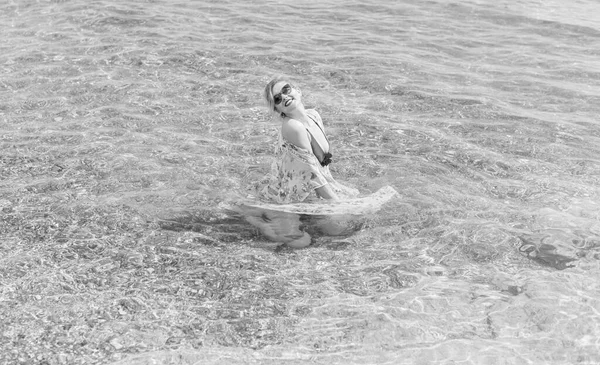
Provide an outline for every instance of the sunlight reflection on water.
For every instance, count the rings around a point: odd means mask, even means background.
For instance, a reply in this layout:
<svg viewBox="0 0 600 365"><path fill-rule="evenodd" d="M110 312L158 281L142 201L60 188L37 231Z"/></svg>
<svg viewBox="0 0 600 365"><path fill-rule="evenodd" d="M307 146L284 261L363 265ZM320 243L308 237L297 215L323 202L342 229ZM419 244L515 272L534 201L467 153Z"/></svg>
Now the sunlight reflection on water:
<svg viewBox="0 0 600 365"><path fill-rule="evenodd" d="M0 25L5 41L0 59L0 234L3 324L0 361L15 362L20 356L50 363L148 363L149 359L187 363L462 363L469 364L526 363L591 364L599 362L599 181L599 110L598 25L591 15L598 5L590 0L569 4L526 2L358 2L306 1L289 5L276 2L85 2L77 1L16 1L0 5ZM249 224L222 209L268 170L277 133L259 99L263 84L280 72L301 84L306 103L320 111L339 159L332 166L334 175L355 185L364 195L391 184L401 195L340 237L311 231L311 246L303 250L278 249ZM304 216L304 230L315 226Z"/></svg>

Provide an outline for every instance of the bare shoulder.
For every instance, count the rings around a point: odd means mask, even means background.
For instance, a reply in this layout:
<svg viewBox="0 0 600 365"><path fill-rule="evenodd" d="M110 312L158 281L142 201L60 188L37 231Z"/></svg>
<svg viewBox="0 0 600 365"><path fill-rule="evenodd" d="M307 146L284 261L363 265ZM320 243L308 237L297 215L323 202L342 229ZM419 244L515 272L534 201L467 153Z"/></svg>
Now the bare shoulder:
<svg viewBox="0 0 600 365"><path fill-rule="evenodd" d="M288 119L283 123L282 128L282 135L284 139L293 144L299 147L310 150L310 141L308 138L306 129L303 124L299 121L294 119Z"/></svg>
<svg viewBox="0 0 600 365"><path fill-rule="evenodd" d="M289 134L297 133L305 130L305 128L303 124L299 121L295 119L289 119L283 122L282 127L282 131L284 135L284 138L286 133Z"/></svg>

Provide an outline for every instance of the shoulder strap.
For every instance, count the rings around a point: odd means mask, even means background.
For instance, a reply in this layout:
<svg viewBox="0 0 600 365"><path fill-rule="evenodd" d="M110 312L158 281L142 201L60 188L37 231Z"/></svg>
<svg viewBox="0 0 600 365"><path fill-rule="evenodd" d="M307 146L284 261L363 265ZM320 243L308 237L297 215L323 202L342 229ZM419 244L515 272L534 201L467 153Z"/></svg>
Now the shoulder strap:
<svg viewBox="0 0 600 365"><path fill-rule="evenodd" d="M318 126L321 131L323 135L329 144L329 142L328 138L324 131L323 127L318 123L311 114L307 113L307 116ZM307 129L307 130L309 133L311 132Z"/></svg>

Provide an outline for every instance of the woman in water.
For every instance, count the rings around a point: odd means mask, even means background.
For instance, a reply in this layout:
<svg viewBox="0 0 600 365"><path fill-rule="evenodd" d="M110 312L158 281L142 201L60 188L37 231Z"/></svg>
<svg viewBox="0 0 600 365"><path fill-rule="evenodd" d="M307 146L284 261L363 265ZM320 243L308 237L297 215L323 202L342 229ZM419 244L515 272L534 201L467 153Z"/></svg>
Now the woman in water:
<svg viewBox="0 0 600 365"><path fill-rule="evenodd" d="M280 77L272 80L265 87L264 96L270 112L281 122L281 130L276 152L277 158L272 167L271 174L259 184L256 194L259 199L271 202L284 203L292 203L306 201L314 190L318 198L330 200L337 200L358 195L358 190L341 185L333 179L328 165L332 162L331 146L324 130L324 125L318 112L313 109L305 109L303 104L301 91L291 83Z"/></svg>
<svg viewBox="0 0 600 365"><path fill-rule="evenodd" d="M264 91L264 97L272 116L282 124L276 151L277 157L271 168L271 173L255 186L254 196L264 202L286 204L313 201L323 199L334 201L359 195L358 190L344 186L333 179L328 165L332 162L331 146L324 130L324 126L320 116L315 110L305 108L302 102L300 90L284 78L275 78L267 84ZM310 244L311 239L309 234L300 230L300 216L296 214L270 210L246 209L242 211L249 222L260 229L264 236L273 241L280 242L296 248L304 247ZM331 235L339 235L347 229L333 217L316 219L312 225L322 232Z"/></svg>

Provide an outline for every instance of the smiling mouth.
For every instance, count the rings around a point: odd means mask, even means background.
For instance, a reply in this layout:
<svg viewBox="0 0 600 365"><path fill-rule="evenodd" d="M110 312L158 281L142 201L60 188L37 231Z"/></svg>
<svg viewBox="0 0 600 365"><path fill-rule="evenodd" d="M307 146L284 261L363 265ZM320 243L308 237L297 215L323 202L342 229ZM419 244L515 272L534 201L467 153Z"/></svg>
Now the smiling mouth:
<svg viewBox="0 0 600 365"><path fill-rule="evenodd" d="M284 106L287 107L293 102L293 99L289 99L285 101Z"/></svg>

